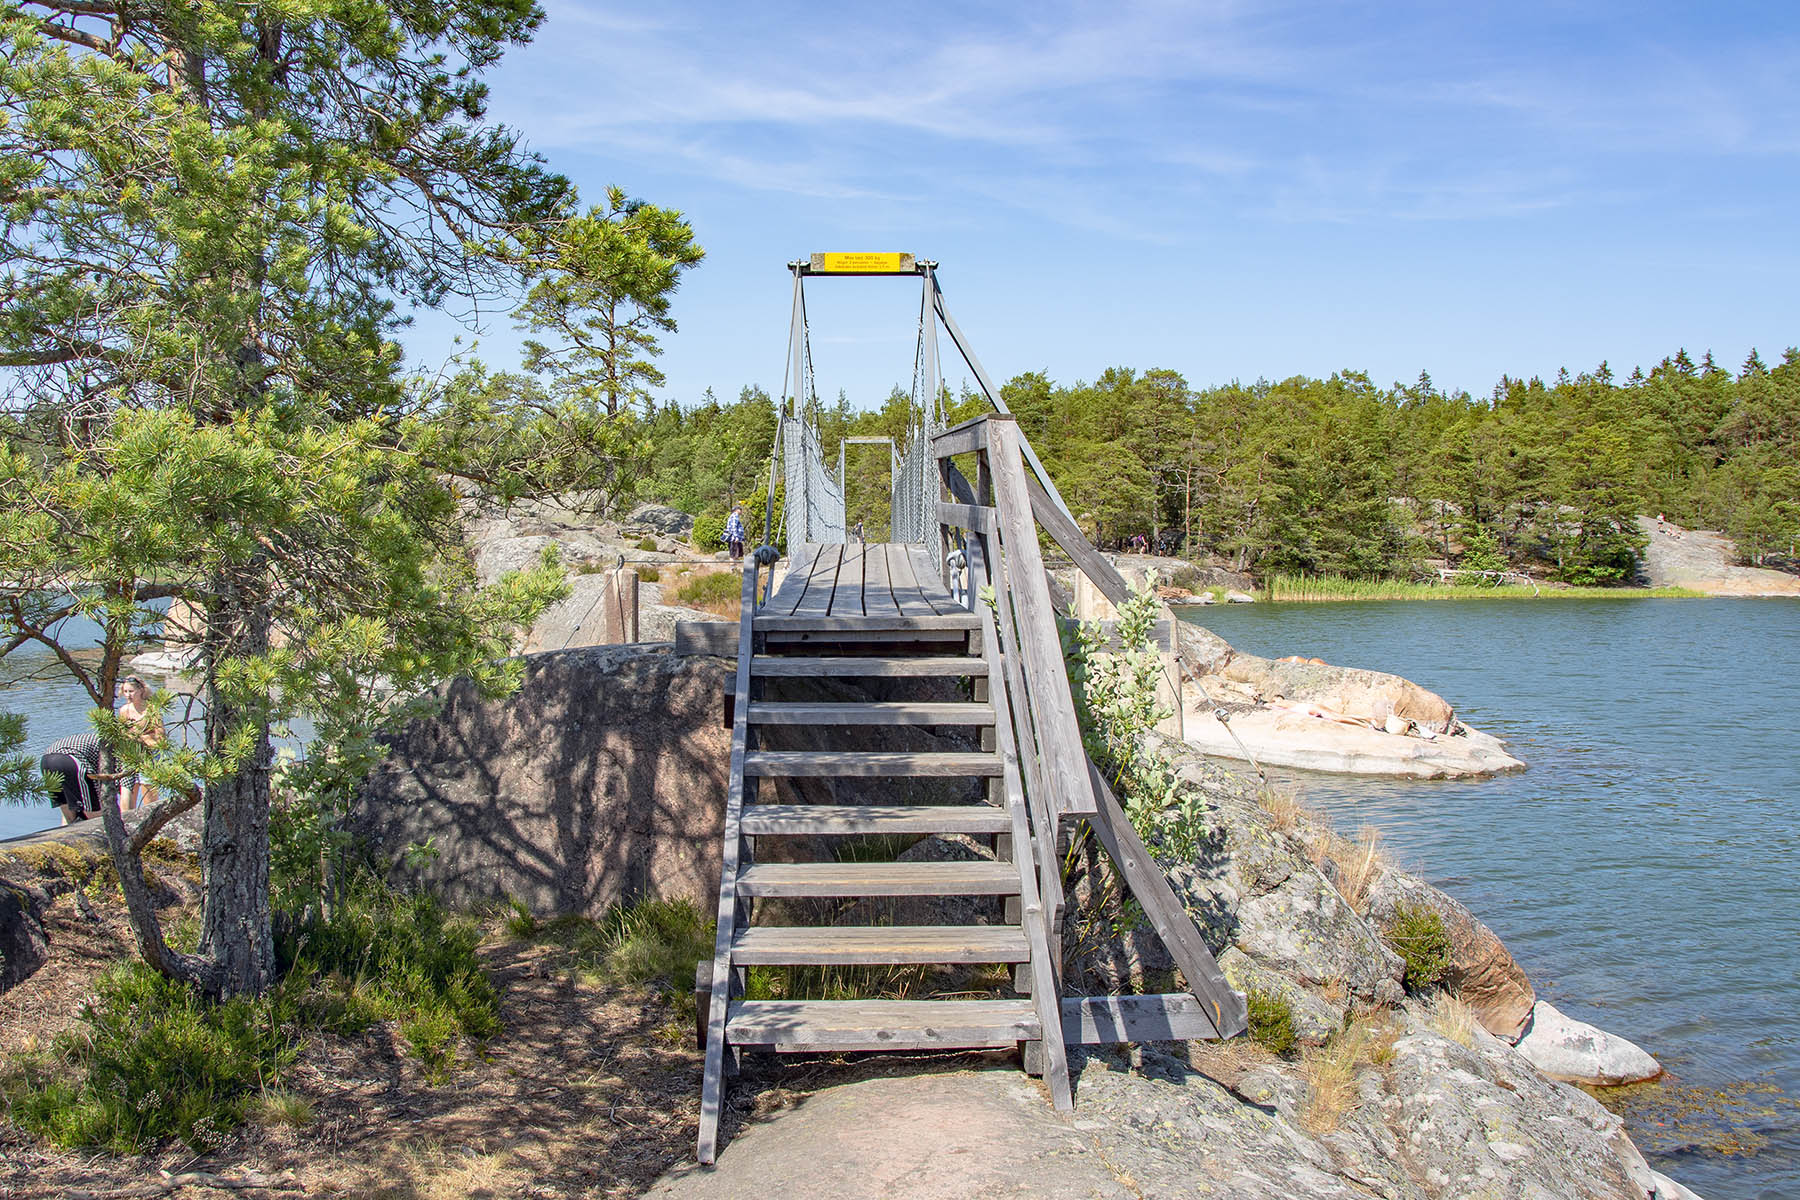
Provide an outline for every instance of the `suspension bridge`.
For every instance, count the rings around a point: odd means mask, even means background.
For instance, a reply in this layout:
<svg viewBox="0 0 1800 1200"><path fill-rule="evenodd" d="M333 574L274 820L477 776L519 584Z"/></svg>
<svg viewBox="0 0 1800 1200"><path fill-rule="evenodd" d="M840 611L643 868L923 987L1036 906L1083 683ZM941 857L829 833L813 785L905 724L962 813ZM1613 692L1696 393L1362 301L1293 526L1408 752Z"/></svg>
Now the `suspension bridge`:
<svg viewBox="0 0 1800 1200"><path fill-rule="evenodd" d="M1248 1026L1244 998L1232 989L1082 743L1038 533L1047 534L1114 604L1128 598L1125 580L1088 542L945 305L933 262L902 254L815 255L794 263L790 350L764 528L776 530L775 495L780 490L788 560L766 545L744 565L714 957L701 967L706 1041L698 1159L716 1160L727 1078L745 1050L795 1053L1020 1048L1023 1069L1043 1077L1056 1109L1072 1107L1067 1045L1233 1037ZM916 279L922 286L910 421L902 446L891 446L890 532L882 543L849 540L842 445L834 475L805 398L816 396L805 295L807 279L833 275ZM1179 967L1187 991L1131 996L1067 994L1062 955L1068 913L1060 853L1085 822ZM1007 983L973 998L758 999L748 994L750 968L872 968L922 964L1000 972ZM994 411L947 427L942 402L939 331L946 335ZM832 909L867 915L869 899L938 901L933 923L816 924L798 918ZM935 834L973 838L987 853L971 861L912 861L904 849Z"/></svg>

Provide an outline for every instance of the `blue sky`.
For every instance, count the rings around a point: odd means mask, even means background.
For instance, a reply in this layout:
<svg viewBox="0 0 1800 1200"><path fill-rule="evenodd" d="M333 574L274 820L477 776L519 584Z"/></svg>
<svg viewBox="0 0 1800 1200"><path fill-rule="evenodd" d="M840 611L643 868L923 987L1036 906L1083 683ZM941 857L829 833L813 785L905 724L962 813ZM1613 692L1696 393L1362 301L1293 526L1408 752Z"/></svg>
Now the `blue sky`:
<svg viewBox="0 0 1800 1200"><path fill-rule="evenodd" d="M740 5L549 0L546 27L492 75L492 110L596 199L607 184L689 215L709 257L681 286L662 364L674 399L781 384L790 282L783 264L815 250L905 250L936 259L949 306L995 377L1046 369L1059 383L1092 378L1110 365L1175 368L1195 386L1359 368L1384 384L1429 371L1440 386L1486 393L1500 376L1649 364L1683 346L1735 368L1753 345L1771 359L1800 335L1800 7L1789 3L1333 3ZM821 389L866 405L910 377L917 289L897 280L828 280L808 287ZM482 334L481 356L511 366L518 338L501 317ZM443 323L430 320L413 337L414 358L428 363L447 349Z"/></svg>

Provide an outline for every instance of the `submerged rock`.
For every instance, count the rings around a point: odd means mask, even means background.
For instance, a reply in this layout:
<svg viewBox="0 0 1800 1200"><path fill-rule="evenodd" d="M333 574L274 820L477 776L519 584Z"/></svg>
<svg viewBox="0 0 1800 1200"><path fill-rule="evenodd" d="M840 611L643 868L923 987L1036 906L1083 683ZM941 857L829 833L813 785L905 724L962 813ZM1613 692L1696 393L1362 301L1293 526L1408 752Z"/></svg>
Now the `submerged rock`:
<svg viewBox="0 0 1800 1200"><path fill-rule="evenodd" d="M1662 1073L1661 1066L1652 1056L1628 1040L1567 1016L1546 1001L1536 1001L1530 1020L1517 1043L1517 1052L1550 1078L1593 1086L1615 1086L1654 1078Z"/></svg>

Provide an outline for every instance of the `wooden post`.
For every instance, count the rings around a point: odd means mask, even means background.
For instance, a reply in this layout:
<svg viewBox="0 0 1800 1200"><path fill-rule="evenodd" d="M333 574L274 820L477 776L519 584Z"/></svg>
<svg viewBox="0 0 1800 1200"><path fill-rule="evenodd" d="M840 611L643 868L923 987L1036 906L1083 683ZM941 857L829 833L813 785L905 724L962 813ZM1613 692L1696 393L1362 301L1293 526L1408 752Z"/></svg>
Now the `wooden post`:
<svg viewBox="0 0 1800 1200"><path fill-rule="evenodd" d="M635 567L616 568L608 573L600 608L600 631L597 644L614 645L638 642L639 636L639 577Z"/></svg>

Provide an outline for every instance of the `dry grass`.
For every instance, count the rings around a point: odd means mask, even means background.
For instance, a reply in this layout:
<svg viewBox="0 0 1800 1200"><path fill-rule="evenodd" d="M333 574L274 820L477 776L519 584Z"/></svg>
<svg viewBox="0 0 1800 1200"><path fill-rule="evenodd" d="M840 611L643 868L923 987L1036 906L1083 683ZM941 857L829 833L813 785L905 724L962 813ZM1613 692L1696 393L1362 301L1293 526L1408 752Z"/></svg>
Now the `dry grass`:
<svg viewBox="0 0 1800 1200"><path fill-rule="evenodd" d="M1227 1087L1234 1087L1247 1072L1257 1067L1280 1061L1278 1057L1252 1038L1236 1038L1226 1041L1192 1041L1187 1044L1187 1054L1190 1067Z"/></svg>
<svg viewBox="0 0 1800 1200"><path fill-rule="evenodd" d="M741 570L732 568L713 570L683 571L677 579L664 584L665 602L729 618L737 618L740 614L743 579Z"/></svg>
<svg viewBox="0 0 1800 1200"><path fill-rule="evenodd" d="M1354 844L1332 830L1323 830L1313 839L1309 848L1312 861L1333 880L1339 892L1352 909L1360 914L1367 911L1370 889L1390 865L1380 846L1380 832L1372 826L1363 825Z"/></svg>
<svg viewBox="0 0 1800 1200"><path fill-rule="evenodd" d="M1385 1014L1357 1019L1323 1047L1309 1049L1302 1053L1300 1067L1309 1092L1301 1123L1312 1133L1321 1134L1337 1129L1343 1118L1358 1102L1357 1074L1363 1066L1383 1066L1393 1060L1397 1030Z"/></svg>
<svg viewBox="0 0 1800 1200"><path fill-rule="evenodd" d="M1271 819L1271 825L1276 831L1287 832L1292 831L1299 825L1303 810L1298 799L1298 789L1290 784L1276 784L1264 783L1257 788L1257 801Z"/></svg>
<svg viewBox="0 0 1800 1200"><path fill-rule="evenodd" d="M248 1106L247 1115L251 1121L259 1125L303 1128L312 1123L315 1111L311 1100L301 1094L285 1089L275 1089L263 1092Z"/></svg>
<svg viewBox="0 0 1800 1200"><path fill-rule="evenodd" d="M1427 1026L1442 1036L1467 1048L1474 1048L1477 1022L1473 1009L1459 998L1447 992L1439 992L1430 1002L1427 1012Z"/></svg>

